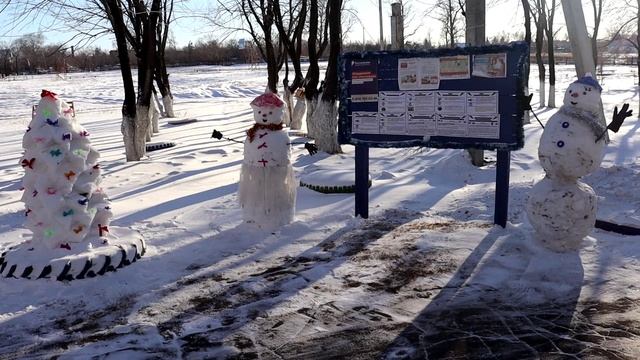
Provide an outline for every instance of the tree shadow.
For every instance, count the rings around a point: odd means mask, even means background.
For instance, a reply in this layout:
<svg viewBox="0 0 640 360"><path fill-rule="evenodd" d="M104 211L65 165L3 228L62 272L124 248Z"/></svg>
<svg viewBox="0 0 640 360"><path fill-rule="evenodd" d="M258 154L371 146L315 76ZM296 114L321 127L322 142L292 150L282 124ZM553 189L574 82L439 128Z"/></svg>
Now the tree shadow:
<svg viewBox="0 0 640 360"><path fill-rule="evenodd" d="M554 253L531 243L527 236L515 236L495 227L477 246L428 306L396 337L383 353L384 359L460 359L493 358L518 359L565 355L579 357L586 345L573 336L571 324L581 291L584 273L578 252Z"/></svg>

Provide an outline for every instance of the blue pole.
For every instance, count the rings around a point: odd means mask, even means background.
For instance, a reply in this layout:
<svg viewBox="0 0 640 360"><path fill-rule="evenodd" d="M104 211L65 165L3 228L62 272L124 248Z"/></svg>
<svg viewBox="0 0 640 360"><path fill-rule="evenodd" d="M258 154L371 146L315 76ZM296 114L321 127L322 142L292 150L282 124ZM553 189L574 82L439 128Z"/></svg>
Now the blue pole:
<svg viewBox="0 0 640 360"><path fill-rule="evenodd" d="M497 153L496 178L495 203L494 218L494 223L503 227L506 227L508 208L509 186L510 164L510 151L502 150L498 150Z"/></svg>
<svg viewBox="0 0 640 360"><path fill-rule="evenodd" d="M368 189L369 167L369 145L357 144L355 146L355 216L359 216L363 218L368 218Z"/></svg>

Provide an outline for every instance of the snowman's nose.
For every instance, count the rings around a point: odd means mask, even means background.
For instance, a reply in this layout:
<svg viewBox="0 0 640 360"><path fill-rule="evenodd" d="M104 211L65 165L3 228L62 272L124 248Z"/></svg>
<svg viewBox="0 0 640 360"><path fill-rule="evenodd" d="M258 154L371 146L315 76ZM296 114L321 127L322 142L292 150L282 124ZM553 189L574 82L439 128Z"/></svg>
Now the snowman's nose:
<svg viewBox="0 0 640 360"><path fill-rule="evenodd" d="M263 117L266 117L267 114L262 114Z"/></svg>
<svg viewBox="0 0 640 360"><path fill-rule="evenodd" d="M580 95L576 92L575 92L571 94L571 97L576 98Z"/></svg>

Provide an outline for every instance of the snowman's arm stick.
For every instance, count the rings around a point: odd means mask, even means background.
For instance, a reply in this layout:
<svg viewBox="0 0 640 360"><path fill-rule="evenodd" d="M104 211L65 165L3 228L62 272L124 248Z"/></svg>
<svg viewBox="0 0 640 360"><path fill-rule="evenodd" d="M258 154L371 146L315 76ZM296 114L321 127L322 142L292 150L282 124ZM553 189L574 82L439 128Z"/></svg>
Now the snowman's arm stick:
<svg viewBox="0 0 640 360"><path fill-rule="evenodd" d="M219 140L223 139L237 143L243 144L244 142L239 140L226 137L223 136L222 133L214 129L212 133L211 138L214 138Z"/></svg>

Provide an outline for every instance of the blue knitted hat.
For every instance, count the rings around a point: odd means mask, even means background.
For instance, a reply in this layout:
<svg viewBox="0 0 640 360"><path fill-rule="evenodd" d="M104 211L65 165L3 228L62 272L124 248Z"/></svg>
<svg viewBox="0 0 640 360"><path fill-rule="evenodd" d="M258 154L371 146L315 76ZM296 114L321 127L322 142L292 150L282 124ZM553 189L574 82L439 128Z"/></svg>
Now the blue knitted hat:
<svg viewBox="0 0 640 360"><path fill-rule="evenodd" d="M579 83L591 86L597 89L600 93L602 92L602 88L597 81L592 75L591 73L587 73L582 77L575 81L575 83Z"/></svg>

